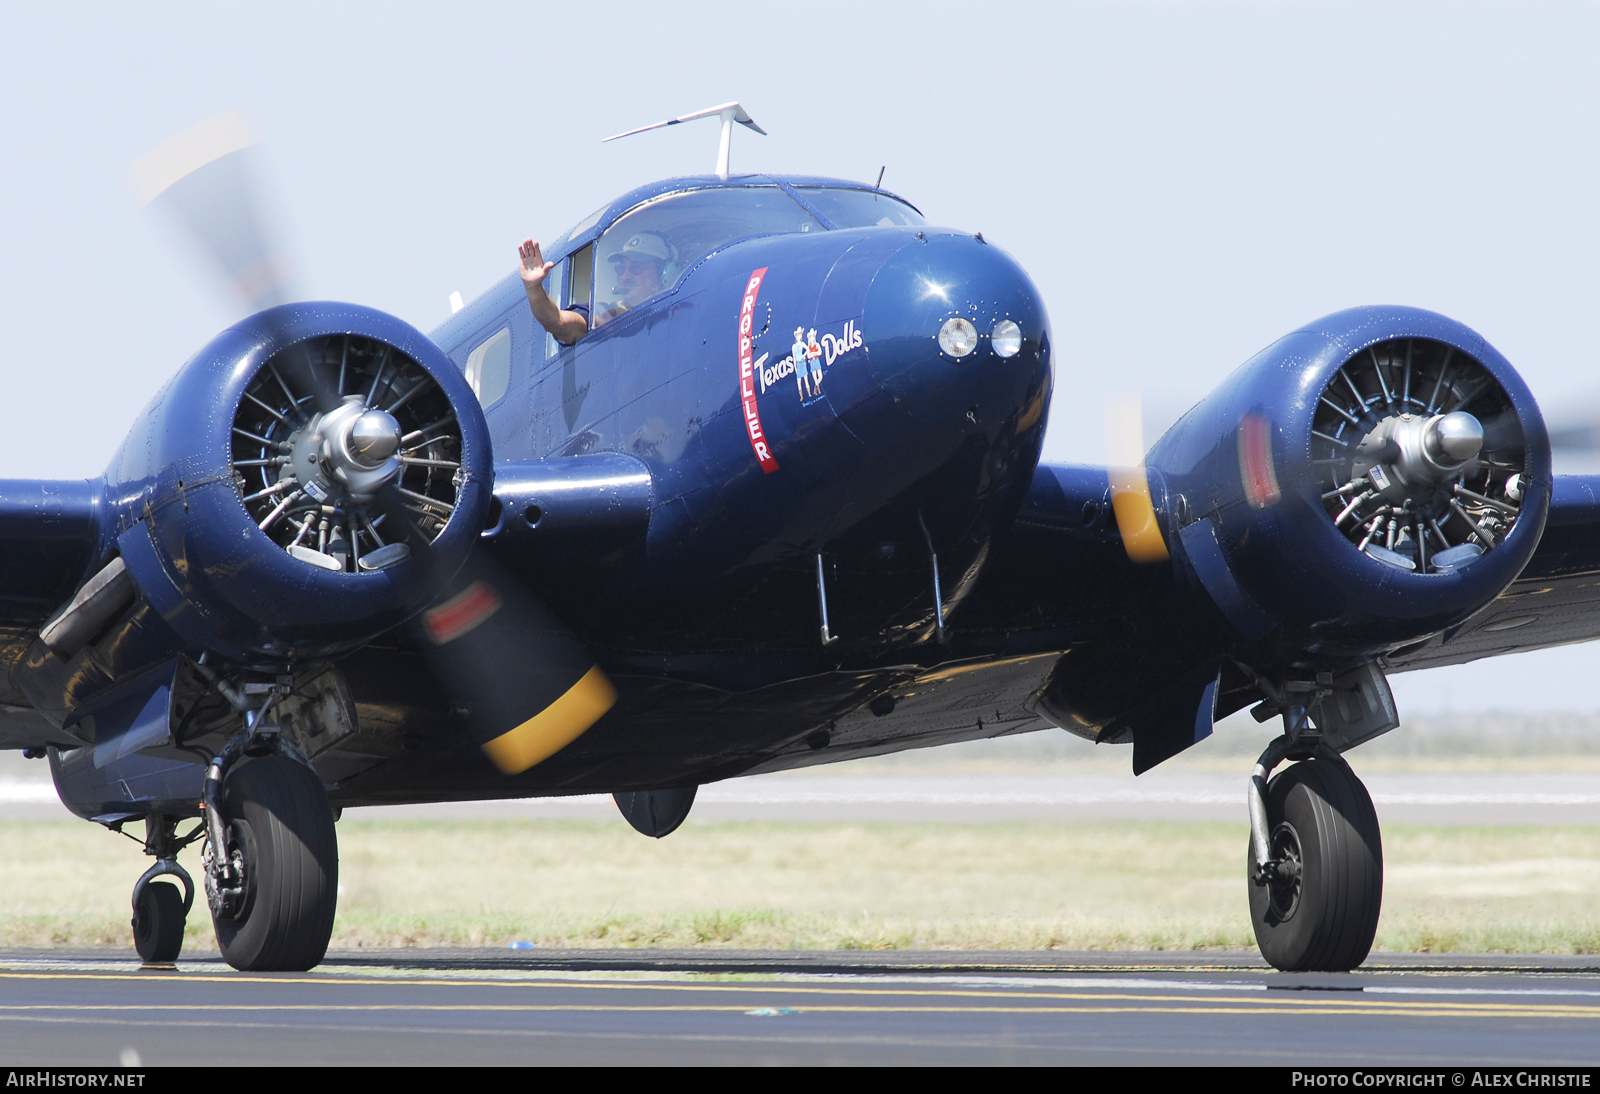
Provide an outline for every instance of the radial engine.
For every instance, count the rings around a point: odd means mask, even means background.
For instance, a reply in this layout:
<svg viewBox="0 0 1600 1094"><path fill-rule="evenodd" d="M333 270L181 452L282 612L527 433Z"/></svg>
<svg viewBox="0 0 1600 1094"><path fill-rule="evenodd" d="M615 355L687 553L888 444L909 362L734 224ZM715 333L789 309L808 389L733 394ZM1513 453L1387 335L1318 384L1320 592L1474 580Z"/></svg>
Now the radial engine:
<svg viewBox="0 0 1600 1094"><path fill-rule="evenodd" d="M398 319L351 305L296 304L264 311L225 331L192 358L140 416L108 471L104 567L45 629L45 642L68 658L139 591L185 648L206 650L240 664L283 662L331 656L360 645L419 611L460 568L483 526L490 502L491 451L480 407L459 372L430 340Z"/></svg>
<svg viewBox="0 0 1600 1094"><path fill-rule="evenodd" d="M1333 314L1268 346L1188 413L1154 446L1147 459L1152 492L1180 571L1212 599L1244 641L1267 660L1327 664L1368 660L1461 623L1503 591L1527 563L1541 535L1551 495L1551 454L1546 428L1533 397L1507 361L1475 332L1442 316L1413 308L1362 308Z"/></svg>

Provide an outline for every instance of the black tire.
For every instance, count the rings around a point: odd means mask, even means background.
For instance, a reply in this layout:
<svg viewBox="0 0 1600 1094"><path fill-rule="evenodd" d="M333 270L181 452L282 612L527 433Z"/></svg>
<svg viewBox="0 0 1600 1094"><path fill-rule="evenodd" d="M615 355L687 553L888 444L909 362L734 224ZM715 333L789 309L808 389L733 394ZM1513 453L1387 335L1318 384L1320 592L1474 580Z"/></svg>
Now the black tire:
<svg viewBox="0 0 1600 1094"><path fill-rule="evenodd" d="M333 928L336 905L338 864L334 817L321 781L305 766L278 754L246 762L229 773L222 790L223 815L229 820L229 834L242 850L245 867L245 892L237 914L212 917L223 959L240 971L306 971L323 959Z"/></svg>
<svg viewBox="0 0 1600 1094"><path fill-rule="evenodd" d="M136 951L144 963L170 963L176 960L181 950L185 927L185 914L182 896L177 886L164 881L151 881L142 892L132 920L132 929Z"/></svg>
<svg viewBox="0 0 1600 1094"><path fill-rule="evenodd" d="M1298 871L1264 886L1255 883L1254 850L1247 853L1249 901L1253 926L1261 953L1272 966L1283 971L1351 971L1366 959L1375 937L1382 901L1382 850L1378 820L1368 792L1347 764L1331 752L1319 752L1315 758L1287 767L1271 780L1267 789L1266 808L1274 858L1298 859Z"/></svg>

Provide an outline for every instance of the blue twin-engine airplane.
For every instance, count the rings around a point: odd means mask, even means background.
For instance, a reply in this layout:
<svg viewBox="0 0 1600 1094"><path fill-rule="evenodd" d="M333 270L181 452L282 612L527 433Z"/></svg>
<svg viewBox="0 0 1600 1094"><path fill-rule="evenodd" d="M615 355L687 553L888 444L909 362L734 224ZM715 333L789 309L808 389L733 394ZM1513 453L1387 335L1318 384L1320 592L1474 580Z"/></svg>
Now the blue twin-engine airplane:
<svg viewBox="0 0 1600 1094"><path fill-rule="evenodd" d="M189 360L144 409L100 479L0 482L5 678L0 745L47 757L62 801L80 817L114 828L142 820L153 865L134 887L133 936L146 960L172 961L196 891L175 853L201 839L204 891L224 958L239 969L305 970L325 955L338 889L335 819L344 806L610 792L633 827L659 838L683 822L699 785L719 779L1053 727L1130 749L1136 774L1193 745L1236 710L1282 723L1247 784L1252 831L1245 886L1261 952L1279 969L1349 970L1367 957L1380 911L1383 858L1375 809L1342 754L1399 722L1385 674L1600 636L1600 478L1553 477L1549 436L1531 393L1503 356L1462 323L1410 307L1362 307L1306 323L1246 362L1127 468L1041 465L1058 337L1025 270L981 234L931 226L911 203L872 184L728 172L728 132L749 115L724 106L719 172L643 185L607 204L542 251L554 264L536 290L590 328L565 345L538 325L515 272L428 335L378 310L337 303L276 303L225 330ZM238 144L215 127L142 175L259 305L277 292L247 205Z"/></svg>

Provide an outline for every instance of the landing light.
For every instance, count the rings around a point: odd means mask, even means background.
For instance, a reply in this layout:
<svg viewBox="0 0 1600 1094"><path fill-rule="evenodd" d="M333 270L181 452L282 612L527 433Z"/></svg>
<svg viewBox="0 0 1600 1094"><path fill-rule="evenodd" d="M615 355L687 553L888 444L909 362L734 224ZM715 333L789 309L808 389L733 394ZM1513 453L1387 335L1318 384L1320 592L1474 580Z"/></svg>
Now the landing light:
<svg viewBox="0 0 1600 1094"><path fill-rule="evenodd" d="M996 323L992 329L990 337L992 350L998 357L1007 358L1019 353L1022 343L1022 333L1017 323L1008 319L1002 319Z"/></svg>
<svg viewBox="0 0 1600 1094"><path fill-rule="evenodd" d="M938 334L938 341L942 350L951 357L959 359L973 352L976 347L978 335L975 326L963 317L953 317L946 320L941 327Z"/></svg>

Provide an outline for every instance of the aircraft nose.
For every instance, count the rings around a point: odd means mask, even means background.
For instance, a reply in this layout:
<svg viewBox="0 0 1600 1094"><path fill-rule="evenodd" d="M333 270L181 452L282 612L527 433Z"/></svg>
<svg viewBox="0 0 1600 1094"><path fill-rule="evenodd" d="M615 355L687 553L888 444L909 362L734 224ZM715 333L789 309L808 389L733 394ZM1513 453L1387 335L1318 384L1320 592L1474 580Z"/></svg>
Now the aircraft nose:
<svg viewBox="0 0 1600 1094"><path fill-rule="evenodd" d="M872 391L859 390L856 405L842 415L863 440L889 432L969 434L981 431L993 438L1025 432L1041 418L1050 387L1050 353L1048 320L1037 290L1027 275L1007 253L974 235L921 233L883 262L864 298L860 322ZM899 418L899 430L889 418Z"/></svg>

